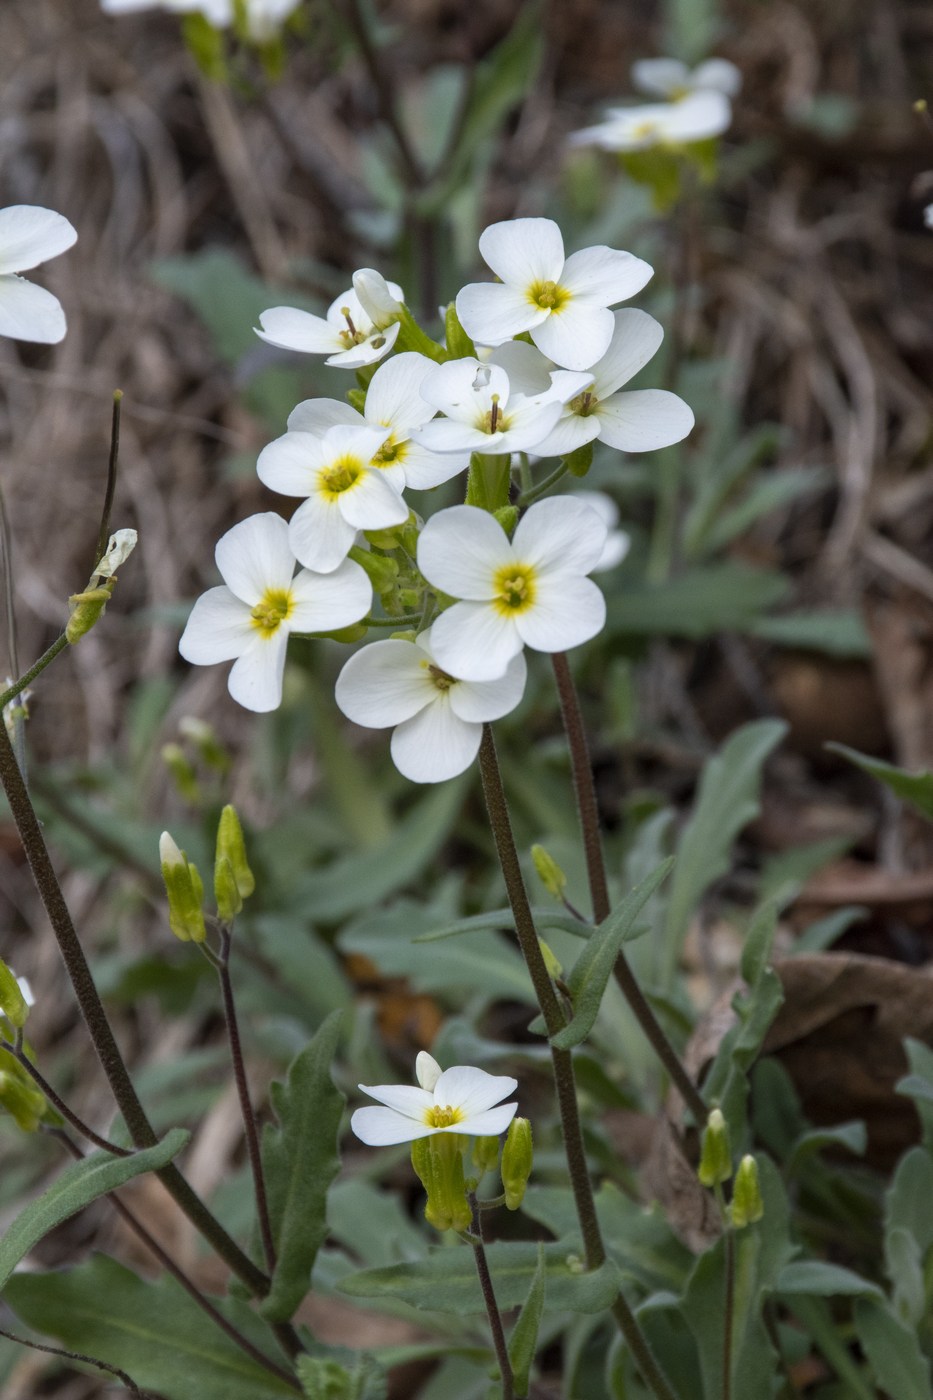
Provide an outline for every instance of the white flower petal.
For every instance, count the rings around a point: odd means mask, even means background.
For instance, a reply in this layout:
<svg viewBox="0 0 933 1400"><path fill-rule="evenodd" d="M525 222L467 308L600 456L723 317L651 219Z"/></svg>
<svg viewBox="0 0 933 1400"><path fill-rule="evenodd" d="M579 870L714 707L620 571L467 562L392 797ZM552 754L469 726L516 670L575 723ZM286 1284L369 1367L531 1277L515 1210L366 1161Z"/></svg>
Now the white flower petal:
<svg viewBox="0 0 933 1400"><path fill-rule="evenodd" d="M737 66L728 60L720 58L711 58L699 64L690 75L691 86L697 90L715 90L731 98L737 95L742 85L742 75Z"/></svg>
<svg viewBox="0 0 933 1400"><path fill-rule="evenodd" d="M288 535L290 546L299 562L312 571L325 574L332 572L346 557L356 538L356 528L345 519L338 505L318 493L302 503L289 522Z"/></svg>
<svg viewBox="0 0 933 1400"><path fill-rule="evenodd" d="M571 292L574 301L584 299L593 305L607 307L634 295L643 288L653 275L653 268L646 262L630 253L600 245L573 253L567 260L560 283Z"/></svg>
<svg viewBox="0 0 933 1400"><path fill-rule="evenodd" d="M75 243L78 235L71 223L61 214L41 206L15 205L0 210L0 274L16 273L28 270L63 253Z"/></svg>
<svg viewBox="0 0 933 1400"><path fill-rule="evenodd" d="M524 291L514 286L497 283L474 283L463 287L456 297L456 311L462 326L471 339L489 345L497 345L545 321L550 313L547 308L541 308L532 303Z"/></svg>
<svg viewBox="0 0 933 1400"><path fill-rule="evenodd" d="M500 1105L480 1113L471 1114L469 1118L456 1125L456 1129L469 1136L498 1136L507 1130L517 1110L518 1104L514 1102Z"/></svg>
<svg viewBox="0 0 933 1400"><path fill-rule="evenodd" d="M271 711L280 705L282 697L282 684L289 633L285 627L280 627L269 636L255 630L249 645L234 663L228 679L228 690L232 697L245 708L258 713Z"/></svg>
<svg viewBox="0 0 933 1400"><path fill-rule="evenodd" d="M695 421L693 411L680 397L666 390L649 390L622 391L599 403L596 410L600 425L599 437L610 446L626 452L638 452L655 450L681 441L691 432Z"/></svg>
<svg viewBox="0 0 933 1400"><path fill-rule="evenodd" d="M329 354L343 347L337 330L323 318L299 309L286 307L275 307L265 311L259 315L260 328L254 328L256 334L263 340L272 345L305 353Z"/></svg>
<svg viewBox="0 0 933 1400"><path fill-rule="evenodd" d="M399 772L411 781L421 783L435 783L455 777L466 770L476 757L482 736L481 724L465 722L455 715L450 707L449 694L436 691L434 700L417 714L399 725L393 732L390 747L392 759Z"/></svg>
<svg viewBox="0 0 933 1400"><path fill-rule="evenodd" d="M255 605L268 588L288 589L295 567L295 556L288 543L288 527L285 521L272 511L252 516L231 528L218 541L215 552L217 566L225 582L235 595L251 606Z"/></svg>
<svg viewBox="0 0 933 1400"><path fill-rule="evenodd" d="M332 463L338 459L347 456L359 459L363 464L368 463L390 435L384 427L375 427L365 420L361 424L345 425L337 425L327 430L323 440L325 459L328 463Z"/></svg>
<svg viewBox="0 0 933 1400"><path fill-rule="evenodd" d="M489 722L501 718L516 708L523 696L527 675L527 668L524 655L520 653L509 662L505 675L498 679L484 682L460 681L451 687L448 693L452 710L461 720L477 723Z"/></svg>
<svg viewBox="0 0 933 1400"><path fill-rule="evenodd" d="M588 370L604 355L610 344L614 325L612 312L605 308L570 298L559 310L554 312L540 325L531 329L532 339L539 349L562 367L573 370Z"/></svg>
<svg viewBox="0 0 933 1400"><path fill-rule="evenodd" d="M461 1065L451 1067L443 1071L434 1087L434 1102L439 1106L449 1106L458 1108L466 1115L479 1114L494 1106L517 1088L517 1080L508 1076L496 1076L476 1067Z"/></svg>
<svg viewBox="0 0 933 1400"><path fill-rule="evenodd" d="M250 619L250 608L233 595L227 587L221 586L210 589L196 600L179 643L179 650L184 659L195 665L208 665L235 659L249 644L255 632Z"/></svg>
<svg viewBox="0 0 933 1400"><path fill-rule="evenodd" d="M508 429L489 438L489 445L483 450L494 455L524 451L538 451L538 446L555 428L563 412L563 406L558 399L544 400L526 400L517 395L507 415Z"/></svg>
<svg viewBox="0 0 933 1400"><path fill-rule="evenodd" d="M390 359L375 372L367 391L365 405L365 419L371 424L392 429L397 436L406 438L409 430L421 426L432 417L433 411L421 397L421 388L425 378L435 367L434 362L417 352L404 352Z"/></svg>
<svg viewBox="0 0 933 1400"><path fill-rule="evenodd" d="M587 573L599 558L605 545L607 527L592 507L576 497L563 495L547 498L532 505L520 520L514 534L512 544L515 557L539 571L573 575Z"/></svg>
<svg viewBox="0 0 933 1400"><path fill-rule="evenodd" d="M353 274L353 288L363 309L374 326L384 326L403 310L404 294L397 283L388 283L382 274L375 270L366 268L359 270Z"/></svg>
<svg viewBox="0 0 933 1400"><path fill-rule="evenodd" d="M564 246L560 229L554 221L544 218L520 218L496 223L487 227L479 238L479 249L488 266L503 283L515 285L524 289L536 281L559 280L564 262Z"/></svg>
<svg viewBox="0 0 933 1400"><path fill-rule="evenodd" d="M491 603L462 602L455 604L437 618L432 627L432 642L437 663L449 674L471 681L491 681L503 677L511 661L522 650L522 643L513 618L499 613Z"/></svg>
<svg viewBox="0 0 933 1400"><path fill-rule="evenodd" d="M593 368L593 392L597 398L604 399L617 391L650 361L662 343L664 332L660 324L649 314L637 308L624 308L614 312L614 326L612 338L607 352Z"/></svg>
<svg viewBox="0 0 933 1400"><path fill-rule="evenodd" d="M379 361L391 352L399 333L400 323L396 322L384 329L374 330L368 338L353 347L331 355L325 362L329 365L347 368L360 368Z"/></svg>
<svg viewBox="0 0 933 1400"><path fill-rule="evenodd" d="M467 453L467 460L473 451L486 453L489 449L490 435L477 428L451 418L449 419L435 419L418 429L413 431L411 440L426 450L440 454Z"/></svg>
<svg viewBox="0 0 933 1400"><path fill-rule="evenodd" d="M582 416L575 413L566 413L559 420L548 436L538 443L535 449L536 454L542 457L565 456L598 437L600 428L599 421L595 415Z"/></svg>
<svg viewBox="0 0 933 1400"><path fill-rule="evenodd" d="M409 508L392 484L387 471L369 470L363 472L354 485L339 496L338 505L345 519L357 529L379 529L402 523L408 519Z"/></svg>
<svg viewBox="0 0 933 1400"><path fill-rule="evenodd" d="M492 598L495 571L512 560L514 555L505 532L492 515L475 507L463 505L442 510L428 520L418 540L417 560L420 570L432 585L455 598L478 600Z"/></svg>
<svg viewBox="0 0 933 1400"><path fill-rule="evenodd" d="M415 490L431 489L451 479L469 466L470 450L458 449L442 453L434 452L410 438L405 444L400 458L407 488ZM460 429L463 425L454 425Z"/></svg>
<svg viewBox="0 0 933 1400"><path fill-rule="evenodd" d="M605 622L606 608L604 597L597 585L585 577L558 575L539 579L534 608L516 615L515 626L523 642L531 648L548 653L566 651L589 640L601 630Z"/></svg>
<svg viewBox="0 0 933 1400"><path fill-rule="evenodd" d="M509 402L510 384L506 371L499 366L486 364L473 357L466 357L435 366L422 383L421 394L426 403L460 422L474 425L491 409L494 395L498 396L499 407L504 409Z"/></svg>
<svg viewBox="0 0 933 1400"><path fill-rule="evenodd" d="M526 396L535 396L547 392L551 387L550 371L551 363L536 347L523 341L507 341L492 350L485 363L499 366L505 370L512 391Z"/></svg>
<svg viewBox="0 0 933 1400"><path fill-rule="evenodd" d="M710 90L696 91L678 102L671 104L664 118L664 139L671 144L703 140L723 133L731 123L732 109L730 99L722 92Z"/></svg>
<svg viewBox="0 0 933 1400"><path fill-rule="evenodd" d="M350 1126L354 1134L368 1146L388 1146L416 1140L432 1135L438 1130L424 1123L419 1124L412 1119L403 1116L394 1110L386 1107L367 1106L358 1109L351 1115Z"/></svg>
<svg viewBox="0 0 933 1400"><path fill-rule="evenodd" d="M287 422L287 430L307 432L321 438L330 427L341 425L352 426L365 426L365 418L346 402L329 399L304 400L296 406L289 415Z"/></svg>
<svg viewBox="0 0 933 1400"><path fill-rule="evenodd" d="M438 693L427 670L425 653L412 643L399 639L389 639L367 645L348 659L338 677L335 690L336 703L345 716L361 726L372 728L395 726L412 717L434 700Z"/></svg>
<svg viewBox="0 0 933 1400"><path fill-rule="evenodd" d="M301 570L291 585L293 608L288 618L289 630L299 632L333 631L361 620L369 611L372 601L372 585L364 569L353 560L345 559L331 572L322 574Z"/></svg>
<svg viewBox="0 0 933 1400"><path fill-rule="evenodd" d="M640 91L652 96L667 97L690 86L688 66L679 60L664 58L638 60L631 65L631 77L633 85Z"/></svg>
<svg viewBox="0 0 933 1400"><path fill-rule="evenodd" d="M435 1106L434 1095L421 1087L409 1085L386 1085L370 1086L361 1084L357 1087L364 1093L390 1108L394 1111L407 1117L421 1121L426 1113Z"/></svg>
<svg viewBox="0 0 933 1400"><path fill-rule="evenodd" d="M321 437L310 431L292 430L262 448L257 463L257 474L264 485L281 494L292 496L308 496L316 487L318 472L327 459Z"/></svg>
<svg viewBox="0 0 933 1400"><path fill-rule="evenodd" d="M420 1051L416 1058L416 1077L420 1086L432 1094L436 1083L442 1071L437 1061L427 1051Z"/></svg>
<svg viewBox="0 0 933 1400"><path fill-rule="evenodd" d="M46 344L59 343L67 331L65 315L57 298L47 290L15 275L0 276L0 336Z"/></svg>

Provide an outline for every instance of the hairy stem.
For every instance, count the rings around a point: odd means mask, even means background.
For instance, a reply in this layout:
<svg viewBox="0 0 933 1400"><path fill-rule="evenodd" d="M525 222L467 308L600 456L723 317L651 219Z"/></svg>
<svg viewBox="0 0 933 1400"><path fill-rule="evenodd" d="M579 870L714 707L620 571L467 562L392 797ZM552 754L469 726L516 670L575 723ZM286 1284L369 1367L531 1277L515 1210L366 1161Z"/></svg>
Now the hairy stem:
<svg viewBox="0 0 933 1400"><path fill-rule="evenodd" d="M494 1347L499 1366L502 1389L501 1400L514 1400L514 1379L501 1317L497 1303L484 1246L482 1218L475 1193L471 1193L469 1199L473 1213L473 1226L470 1239L491 1330Z"/></svg>
<svg viewBox="0 0 933 1400"><path fill-rule="evenodd" d="M122 1157L133 1156L132 1151L111 1142L99 1135L87 1124L67 1105L28 1057L21 1046L2 1041L0 1048L14 1056L22 1067L30 1076L39 1090L69 1124L88 1141L99 1148L115 1156Z"/></svg>
<svg viewBox="0 0 933 1400"><path fill-rule="evenodd" d="M148 1393L141 1390L126 1372L96 1357L35 1341L4 1329L0 1327L0 1337L32 1350L66 1360L79 1362L84 1365L90 1365L116 1378L134 1396L141 1400L152 1400Z"/></svg>
<svg viewBox="0 0 933 1400"><path fill-rule="evenodd" d="M24 690L55 658L68 644L66 636L63 632L56 640L30 669L25 673L0 695L0 711Z"/></svg>
<svg viewBox="0 0 933 1400"><path fill-rule="evenodd" d="M559 652L552 657L562 716L570 753L574 787L583 840L594 919L599 924L609 915L611 909L599 824L597 801L584 724L575 685L566 655ZM615 979L645 1035L699 1125L705 1123L708 1111L702 1096L681 1061L638 983L624 950L620 950L614 969Z"/></svg>

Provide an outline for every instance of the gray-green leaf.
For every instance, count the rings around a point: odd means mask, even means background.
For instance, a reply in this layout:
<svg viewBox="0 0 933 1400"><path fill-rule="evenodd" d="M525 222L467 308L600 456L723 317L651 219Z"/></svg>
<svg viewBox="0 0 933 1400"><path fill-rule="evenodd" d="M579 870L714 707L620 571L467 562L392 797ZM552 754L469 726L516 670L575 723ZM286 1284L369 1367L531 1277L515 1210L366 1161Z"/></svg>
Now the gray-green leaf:
<svg viewBox="0 0 933 1400"><path fill-rule="evenodd" d="M531 1365L536 1350L539 1328L544 1306L546 1285L545 1263L543 1245L539 1245L538 1262L529 1292L508 1342L508 1350L513 1372L514 1388L517 1397L525 1397L528 1391Z"/></svg>

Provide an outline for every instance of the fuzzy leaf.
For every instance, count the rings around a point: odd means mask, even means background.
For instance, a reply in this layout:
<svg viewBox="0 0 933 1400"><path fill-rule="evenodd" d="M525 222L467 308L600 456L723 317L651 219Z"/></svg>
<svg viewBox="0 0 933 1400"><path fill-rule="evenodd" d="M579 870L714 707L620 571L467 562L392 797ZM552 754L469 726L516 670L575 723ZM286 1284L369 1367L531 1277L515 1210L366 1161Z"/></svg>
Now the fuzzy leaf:
<svg viewBox="0 0 933 1400"><path fill-rule="evenodd" d="M867 1299L859 1299L854 1308L855 1331L878 1383L886 1393L900 1400L933 1400L929 1362L921 1350L915 1331L903 1325L886 1305Z"/></svg>
<svg viewBox="0 0 933 1400"><path fill-rule="evenodd" d="M833 742L826 745L829 750L839 754L885 785L898 797L907 802L928 819L933 820L933 772L910 773L903 769L861 753L842 744Z"/></svg>

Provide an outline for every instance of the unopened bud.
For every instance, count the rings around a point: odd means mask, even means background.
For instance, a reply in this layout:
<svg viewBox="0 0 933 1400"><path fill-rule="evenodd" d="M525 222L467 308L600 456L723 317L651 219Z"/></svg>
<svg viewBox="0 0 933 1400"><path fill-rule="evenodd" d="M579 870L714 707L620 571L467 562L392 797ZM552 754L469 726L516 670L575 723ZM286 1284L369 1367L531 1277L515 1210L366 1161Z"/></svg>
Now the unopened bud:
<svg viewBox="0 0 933 1400"><path fill-rule="evenodd" d="M399 566L396 560L354 545L350 551L349 557L363 568L377 592L381 593L395 586L399 575ZM387 547L395 548L397 543L394 539Z"/></svg>
<svg viewBox="0 0 933 1400"><path fill-rule="evenodd" d="M563 966L545 940L539 937L538 943L548 974L552 981L559 981L563 976Z"/></svg>
<svg viewBox="0 0 933 1400"><path fill-rule="evenodd" d="M0 1108L10 1114L20 1129L27 1132L36 1132L46 1112L47 1104L44 1095L38 1090L12 1054L6 1051L0 1051Z"/></svg>
<svg viewBox="0 0 933 1400"><path fill-rule="evenodd" d="M473 1159L476 1169L481 1175L496 1168L499 1158L500 1142L498 1136L481 1136L473 1139Z"/></svg>
<svg viewBox="0 0 933 1400"><path fill-rule="evenodd" d="M567 883L567 877L561 868L541 844L534 844L531 848L531 853L536 871L547 891L558 901L562 901L563 893Z"/></svg>
<svg viewBox="0 0 933 1400"><path fill-rule="evenodd" d="M23 979L18 979L2 960L0 960L0 1011L16 1030L21 1030L26 1022L31 1001L24 994L24 985L28 991L28 986Z"/></svg>
<svg viewBox="0 0 933 1400"><path fill-rule="evenodd" d="M230 864L238 892L243 899L248 898L255 891L255 878L248 862L242 827L237 813L232 804L226 804L222 810L218 826L216 846L216 854L218 861L224 856Z"/></svg>
<svg viewBox="0 0 933 1400"><path fill-rule="evenodd" d="M441 1068L437 1061L426 1051L422 1051L417 1054L415 1067L416 1077L421 1088L428 1092L432 1092L442 1072Z"/></svg>
<svg viewBox="0 0 933 1400"><path fill-rule="evenodd" d="M243 899L238 889L232 866L226 856L218 856L215 862L214 877L214 891L218 917L222 923L230 924L243 907Z"/></svg>
<svg viewBox="0 0 933 1400"><path fill-rule="evenodd" d="M472 341L463 328L456 311L455 303L451 302L446 309L445 318L445 333L448 352L453 359L470 358L475 357L475 347Z"/></svg>
<svg viewBox="0 0 933 1400"><path fill-rule="evenodd" d="M570 475L579 478L585 477L589 471L593 461L593 445L591 441L579 447L563 457L563 461Z"/></svg>
<svg viewBox="0 0 933 1400"><path fill-rule="evenodd" d="M518 510L516 506L512 505L507 505L497 509L494 513L494 517L503 529L507 535L511 538L516 526L518 518Z"/></svg>
<svg viewBox="0 0 933 1400"><path fill-rule="evenodd" d="M472 1211L467 1196L463 1162L464 1137L460 1134L438 1132L412 1142L412 1164L427 1193L425 1220L439 1231L468 1229L472 1221Z"/></svg>
<svg viewBox="0 0 933 1400"><path fill-rule="evenodd" d="M116 580L110 577L99 587L93 587L69 597L69 604L72 610L65 629L66 637L70 644L74 644L96 624L110 599Z"/></svg>
<svg viewBox="0 0 933 1400"><path fill-rule="evenodd" d="M761 1219L764 1213L764 1205L761 1193L757 1163L753 1156L745 1155L740 1161L735 1178L730 1213L731 1223L737 1230Z"/></svg>
<svg viewBox="0 0 933 1400"><path fill-rule="evenodd" d="M720 1109L716 1108L710 1112L703 1134L698 1177L703 1186L711 1187L730 1179L732 1172L731 1147L728 1126Z"/></svg>
<svg viewBox="0 0 933 1400"><path fill-rule="evenodd" d="M508 1210L515 1210L521 1205L533 1165L533 1150L531 1121L517 1116L511 1122L503 1149L500 1169L505 1195L505 1202Z"/></svg>
<svg viewBox="0 0 933 1400"><path fill-rule="evenodd" d="M202 906L203 896L203 883L196 866L191 863L167 831L162 833L159 845L161 871L167 894L169 907L169 921L172 932L182 941L202 942L207 935Z"/></svg>
<svg viewBox="0 0 933 1400"><path fill-rule="evenodd" d="M362 414L364 412L367 390L363 388L356 387L348 390L346 396L351 406L358 412Z"/></svg>

